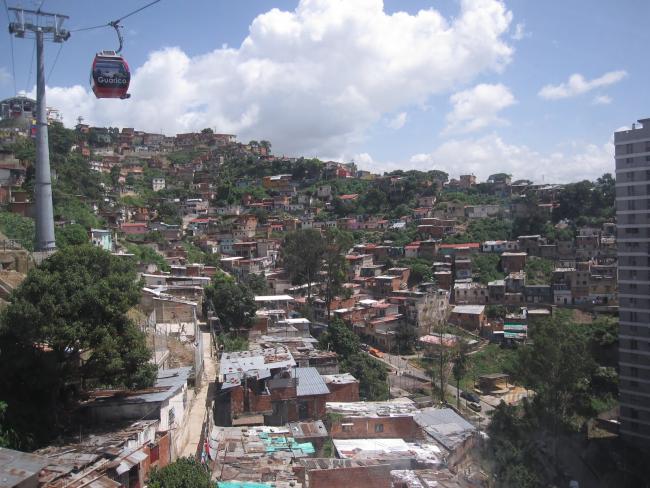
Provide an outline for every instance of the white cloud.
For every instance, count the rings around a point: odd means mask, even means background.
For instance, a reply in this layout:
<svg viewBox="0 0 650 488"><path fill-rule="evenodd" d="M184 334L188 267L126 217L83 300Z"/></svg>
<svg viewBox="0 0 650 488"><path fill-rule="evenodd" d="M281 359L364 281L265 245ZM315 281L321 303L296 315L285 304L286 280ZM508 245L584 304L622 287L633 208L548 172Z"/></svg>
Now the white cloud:
<svg viewBox="0 0 650 488"><path fill-rule="evenodd" d="M587 80L580 74L574 74L570 76L567 82L556 85L547 85L542 88L538 94L541 97L547 99L560 99L567 98L583 94L596 88L614 84L622 80L627 76L627 72L622 70L608 72L597 78L591 80Z"/></svg>
<svg viewBox="0 0 650 488"><path fill-rule="evenodd" d="M518 41L523 39L526 38L530 38L532 35L532 33L526 31L525 28L525 23L521 22L516 24L514 33L512 34L511 38Z"/></svg>
<svg viewBox="0 0 650 488"><path fill-rule="evenodd" d="M594 105L604 105L611 104L612 100L613 99L609 96L605 95L601 95L594 97L594 98L592 102Z"/></svg>
<svg viewBox="0 0 650 488"><path fill-rule="evenodd" d="M506 121L498 117L498 113L505 108L516 103L515 98L507 87L501 84L480 84L472 88L453 94L449 99L453 107L451 112L446 115L447 125L443 132L448 133L466 133L476 131L492 125L504 125Z"/></svg>
<svg viewBox="0 0 650 488"><path fill-rule="evenodd" d="M537 182L546 182L563 183L588 179L592 180L607 172L614 172L613 156L614 148L611 140L601 145L572 142L562 149L552 152L542 153L535 151L524 145L509 144L495 133L478 138L465 138L449 140L428 153L415 154L406 161L376 161L367 153L354 156L359 168L372 170L379 173L400 169L416 169L424 171L438 169L448 172L451 177L472 173L484 181L491 174L502 172L512 174L514 179L530 179Z"/></svg>
<svg viewBox="0 0 650 488"><path fill-rule="evenodd" d="M388 121L387 122L387 126L392 129L397 130L401 129L405 124L407 120L407 113L405 112L400 112L394 117Z"/></svg>
<svg viewBox="0 0 650 488"><path fill-rule="evenodd" d="M236 48L220 47L204 54L190 57L177 46L152 52L147 61L133 72L130 100L95 100L89 90L80 86L49 88L48 105L60 108L68 125L81 115L91 124L128 126L150 131L181 132L209 127L239 135L242 140L266 138L272 141L277 152L289 154L336 154L344 151L363 137L367 128L384 117L427 102L430 96L445 93L485 72L501 70L511 59L513 51L505 39L513 16L501 0L461 0L459 12L448 19L434 9L422 10L413 15L402 12L386 14L381 0L301 0L295 11L284 11L274 8L254 19L245 40Z"/></svg>

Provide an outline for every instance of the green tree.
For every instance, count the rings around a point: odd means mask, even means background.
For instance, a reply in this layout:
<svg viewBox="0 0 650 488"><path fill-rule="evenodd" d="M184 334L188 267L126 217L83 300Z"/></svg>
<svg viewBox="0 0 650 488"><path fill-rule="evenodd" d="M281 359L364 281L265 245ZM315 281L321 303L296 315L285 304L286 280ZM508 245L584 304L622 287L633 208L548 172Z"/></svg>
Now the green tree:
<svg viewBox="0 0 650 488"><path fill-rule="evenodd" d="M0 402L0 447L10 447L15 445L15 433L10 429L4 426L5 414L8 405L4 402Z"/></svg>
<svg viewBox="0 0 650 488"><path fill-rule="evenodd" d="M293 284L298 284L307 283L307 300L311 302L311 284L316 281L319 272L321 268L325 252L325 242L320 232L314 229L305 229L296 231L289 233L285 236L281 250L281 259L284 267L288 272L291 278Z"/></svg>
<svg viewBox="0 0 650 488"><path fill-rule="evenodd" d="M527 283L532 285L537 284L550 284L554 269L554 262L548 259L535 257L534 256L528 258L524 269L526 276Z"/></svg>
<svg viewBox="0 0 650 488"><path fill-rule="evenodd" d="M133 264L130 260L114 256L94 246L86 245L63 248L32 271L12 295L8 306L3 310L0 325L0 396L8 404L7 420L26 447L50 438L66 419L64 413L76 404L84 389L102 386L135 388L151 386L155 380L156 368L149 361L150 356L143 333L127 318L126 311L139 302L140 287Z"/></svg>
<svg viewBox="0 0 650 488"><path fill-rule="evenodd" d="M162 271L169 271L170 267L165 260L164 257L151 247L146 245L142 245L130 243L126 243L127 252L133 254L138 263L147 264L154 264Z"/></svg>
<svg viewBox="0 0 650 488"><path fill-rule="evenodd" d="M147 485L151 488L213 488L214 484L211 480L210 474L208 470L194 459L189 457L181 458L170 464L160 469L155 467L150 474Z"/></svg>
<svg viewBox="0 0 650 488"><path fill-rule="evenodd" d="M327 320L329 324L331 316L330 306L334 297L341 292L341 287L346 278L346 262L344 253L352 246L353 239L350 233L336 229L328 229L325 234L324 268L325 270L325 299L327 310Z"/></svg>
<svg viewBox="0 0 650 488"><path fill-rule="evenodd" d="M55 235L57 248L62 249L71 246L76 246L88 243L89 239L88 232L82 225L76 224L71 224L63 227L55 229Z"/></svg>
<svg viewBox="0 0 650 488"><path fill-rule="evenodd" d="M341 371L349 373L359 380L359 389L360 397L369 401L377 401L388 400L389 394L387 368L384 364L365 353L358 353L345 358L341 363Z"/></svg>
<svg viewBox="0 0 650 488"><path fill-rule="evenodd" d="M9 239L15 240L23 247L28 250L33 250L35 235L35 224L33 219L16 214L7 212L0 212L0 231Z"/></svg>
<svg viewBox="0 0 650 488"><path fill-rule="evenodd" d="M504 278L504 273L499 270L500 258L498 254L487 253L473 254L471 259L474 272L477 274L480 282L486 284L492 281Z"/></svg>
<svg viewBox="0 0 650 488"><path fill-rule="evenodd" d="M460 341L453 354L452 363L452 375L456 381L457 397L457 408L460 408L460 382L468 371L467 357L468 347L466 342Z"/></svg>
<svg viewBox="0 0 650 488"><path fill-rule="evenodd" d="M267 281L263 273L257 274L251 273L245 278L245 283L255 295L263 295L267 294L269 289Z"/></svg>
<svg viewBox="0 0 650 488"><path fill-rule="evenodd" d="M343 358L347 358L360 352L360 341L358 336L340 319L336 318L329 323L325 332L320 336L319 341L320 347L325 350L330 350L335 352Z"/></svg>
<svg viewBox="0 0 650 488"><path fill-rule="evenodd" d="M120 172L121 168L117 165L114 165L110 170L110 177L113 187L117 188L119 186Z"/></svg>
<svg viewBox="0 0 650 488"><path fill-rule="evenodd" d="M207 309L208 305L214 307L214 312L219 319L223 328L226 332L243 328L249 328L252 324L252 320L257 308L254 299L254 295L248 286L244 284L238 284L235 279L223 273L218 273L213 278L211 284L205 288L205 300L204 305Z"/></svg>
<svg viewBox="0 0 650 488"><path fill-rule="evenodd" d="M529 389L535 390L533 403L541 420L556 441L560 428L571 428L571 423L577 414L592 414L590 398L591 379L595 373L597 365L590 353L589 339L581 330L583 326L573 323L566 314L558 312L550 319L535 324L531 331L532 344L517 349L517 358L513 366L516 379Z"/></svg>
<svg viewBox="0 0 650 488"><path fill-rule="evenodd" d="M539 474L545 471L538 460L539 446L533 440L537 427L533 420L534 416L530 412L530 407L526 401L521 409L501 402L494 410L488 429L488 445L485 451L492 467L492 471L498 481L497 486L507 488L541 488L548 485L544 484Z"/></svg>

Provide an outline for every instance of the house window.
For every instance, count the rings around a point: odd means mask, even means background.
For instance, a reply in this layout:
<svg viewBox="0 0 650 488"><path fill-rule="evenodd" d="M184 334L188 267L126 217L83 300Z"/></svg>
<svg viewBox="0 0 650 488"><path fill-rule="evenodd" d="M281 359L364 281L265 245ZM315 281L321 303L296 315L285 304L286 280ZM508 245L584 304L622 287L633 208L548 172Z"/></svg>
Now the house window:
<svg viewBox="0 0 650 488"><path fill-rule="evenodd" d="M341 423L342 431L345 432L352 432L353 428L353 424L351 423L343 423L342 425Z"/></svg>
<svg viewBox="0 0 650 488"><path fill-rule="evenodd" d="M632 154L633 152L633 145L632 143L628 143L627 145L626 143L626 153L628 154Z"/></svg>
<svg viewBox="0 0 650 488"><path fill-rule="evenodd" d="M174 424L175 419L175 415L174 408L171 408L168 413L168 428L172 428Z"/></svg>
<svg viewBox="0 0 650 488"><path fill-rule="evenodd" d="M384 430L384 428L383 424L375 424L375 433L382 433Z"/></svg>

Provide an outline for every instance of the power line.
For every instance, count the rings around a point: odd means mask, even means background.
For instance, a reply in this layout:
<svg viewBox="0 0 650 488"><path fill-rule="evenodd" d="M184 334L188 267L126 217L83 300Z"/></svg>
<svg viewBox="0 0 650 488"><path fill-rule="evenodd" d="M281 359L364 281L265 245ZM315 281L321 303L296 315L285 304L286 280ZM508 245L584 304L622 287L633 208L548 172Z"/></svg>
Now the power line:
<svg viewBox="0 0 650 488"><path fill-rule="evenodd" d="M63 43L61 43L58 50L52 65L46 79L46 82L49 81L53 71L57 63L60 54L63 47Z"/></svg>
<svg viewBox="0 0 650 488"><path fill-rule="evenodd" d="M33 69L34 59L35 57L36 43L34 43L32 53L29 70L28 75L26 82L25 88L25 92L27 92L29 88L29 84L30 82Z"/></svg>
<svg viewBox="0 0 650 488"><path fill-rule="evenodd" d="M110 21L104 24L93 26L76 29L71 30L70 32L78 32L91 30L108 27L113 27L123 20L151 6L161 1L162 0L155 0L113 21Z"/></svg>

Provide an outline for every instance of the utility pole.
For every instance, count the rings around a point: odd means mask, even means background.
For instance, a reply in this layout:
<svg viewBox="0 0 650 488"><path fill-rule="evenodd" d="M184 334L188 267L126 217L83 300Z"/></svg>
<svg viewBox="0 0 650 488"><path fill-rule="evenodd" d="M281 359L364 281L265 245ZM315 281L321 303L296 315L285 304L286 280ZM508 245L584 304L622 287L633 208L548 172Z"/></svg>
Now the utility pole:
<svg viewBox="0 0 650 488"><path fill-rule="evenodd" d="M27 33L33 33L36 42L37 64L37 112L35 193L36 207L36 235L35 250L39 252L52 252L56 250L54 230L52 193L48 138L48 127L46 111L45 78L44 43L46 37L53 42L61 43L70 37L70 32L62 28L62 24L69 17L63 15L12 7L8 9L15 15L15 21L9 23L9 32L19 38L25 38Z"/></svg>

